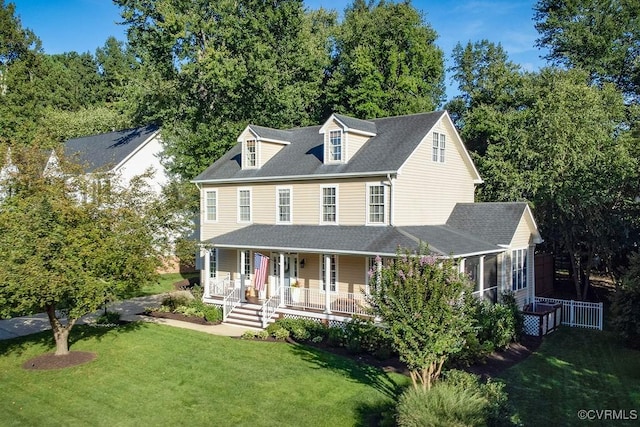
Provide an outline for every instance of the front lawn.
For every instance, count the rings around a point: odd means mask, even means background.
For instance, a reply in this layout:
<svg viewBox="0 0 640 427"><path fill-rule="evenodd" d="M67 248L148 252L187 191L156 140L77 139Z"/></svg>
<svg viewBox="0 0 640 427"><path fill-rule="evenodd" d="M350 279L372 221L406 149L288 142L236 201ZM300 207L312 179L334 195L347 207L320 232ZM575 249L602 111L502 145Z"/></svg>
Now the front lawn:
<svg viewBox="0 0 640 427"><path fill-rule="evenodd" d="M246 341L153 324L137 323L113 329L105 329L79 326L74 329L71 350L97 352L97 359L87 364L58 371L25 370L20 366L28 359L54 349L50 332L0 342L0 425L127 426L131 425L300 426L340 426L367 425L393 406L398 386L408 384L408 379L400 375L385 373L315 349L282 343Z"/></svg>
<svg viewBox="0 0 640 427"><path fill-rule="evenodd" d="M618 411L615 416L632 418L632 409L640 418L640 352L624 348L612 333L564 327L545 338L539 349L523 362L505 371L501 377L507 384L509 399L525 425L617 425L638 425L638 420L604 419L605 413L600 413L601 420L590 422L580 419L578 410L592 411L587 416L598 418L596 411Z"/></svg>

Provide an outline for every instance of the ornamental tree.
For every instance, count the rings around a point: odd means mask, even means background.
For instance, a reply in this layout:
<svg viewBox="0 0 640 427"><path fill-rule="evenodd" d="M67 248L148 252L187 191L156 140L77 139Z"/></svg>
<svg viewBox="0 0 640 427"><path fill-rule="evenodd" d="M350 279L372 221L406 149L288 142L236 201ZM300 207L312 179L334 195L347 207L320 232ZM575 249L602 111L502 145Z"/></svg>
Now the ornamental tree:
<svg viewBox="0 0 640 427"><path fill-rule="evenodd" d="M472 330L472 320L466 315L464 293L471 294L472 286L468 278L459 272L453 260L446 258L442 259L429 255L425 247L417 254L408 251L400 252L393 264L382 266L377 275L377 283L372 289L368 298L373 314L382 319L387 333L401 360L407 364L414 387L428 390L439 376L445 362L464 348L466 335Z"/></svg>
<svg viewBox="0 0 640 427"><path fill-rule="evenodd" d="M158 212L163 212L160 202L146 184L145 176L139 177L128 183L122 182L114 176L103 175L99 182L95 174L89 178L76 174L73 167L61 159L58 170L43 174L44 159L38 150L32 150L24 156L14 156L14 160L22 158L18 166L19 172L0 184L11 189L0 203L0 284L0 316L6 317L16 313L45 311L49 318L56 344L55 355L64 355L69 353L68 335L79 318L98 309L107 301L130 292L155 277L168 241L163 224L156 220Z"/></svg>

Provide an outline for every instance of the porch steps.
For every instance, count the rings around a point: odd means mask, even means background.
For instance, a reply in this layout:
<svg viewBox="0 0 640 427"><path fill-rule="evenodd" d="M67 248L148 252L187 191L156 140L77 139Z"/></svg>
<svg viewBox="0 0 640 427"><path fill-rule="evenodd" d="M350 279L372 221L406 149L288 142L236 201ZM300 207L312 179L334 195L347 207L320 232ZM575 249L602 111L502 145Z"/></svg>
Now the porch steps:
<svg viewBox="0 0 640 427"><path fill-rule="evenodd" d="M260 329L262 329L261 305L253 304L241 304L232 310L227 317L224 323ZM272 319L270 323L274 321Z"/></svg>

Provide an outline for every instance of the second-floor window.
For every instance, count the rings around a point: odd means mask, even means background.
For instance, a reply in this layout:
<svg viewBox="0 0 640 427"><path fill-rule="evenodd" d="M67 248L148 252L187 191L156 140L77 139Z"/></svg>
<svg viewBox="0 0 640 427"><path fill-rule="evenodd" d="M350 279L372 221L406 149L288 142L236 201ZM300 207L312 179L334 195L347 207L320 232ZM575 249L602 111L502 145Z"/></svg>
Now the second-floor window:
<svg viewBox="0 0 640 427"><path fill-rule="evenodd" d="M277 209L278 213L277 222L284 223L291 223L291 211L292 207L291 198L291 188L277 188Z"/></svg>
<svg viewBox="0 0 640 427"><path fill-rule="evenodd" d="M445 154L446 136L447 135L435 132L433 134L433 150L432 159L434 162L445 163Z"/></svg>
<svg viewBox="0 0 640 427"><path fill-rule="evenodd" d="M383 224L385 221L385 187L382 185L370 185L368 188L368 223L373 224Z"/></svg>
<svg viewBox="0 0 640 427"><path fill-rule="evenodd" d="M239 189L238 192L238 222L251 222L251 189Z"/></svg>
<svg viewBox="0 0 640 427"><path fill-rule="evenodd" d="M245 153L246 159L246 166L249 167L256 167L257 163L256 156L256 141L254 140L247 140L246 143Z"/></svg>
<svg viewBox="0 0 640 427"><path fill-rule="evenodd" d="M337 187L322 187L322 223L337 223Z"/></svg>
<svg viewBox="0 0 640 427"><path fill-rule="evenodd" d="M217 191L213 190L209 190L205 192L205 199L206 221L217 221Z"/></svg>
<svg viewBox="0 0 640 427"><path fill-rule="evenodd" d="M342 160L343 143L342 142L342 130L336 130L334 131L330 131L329 136L329 160L332 162L341 162Z"/></svg>

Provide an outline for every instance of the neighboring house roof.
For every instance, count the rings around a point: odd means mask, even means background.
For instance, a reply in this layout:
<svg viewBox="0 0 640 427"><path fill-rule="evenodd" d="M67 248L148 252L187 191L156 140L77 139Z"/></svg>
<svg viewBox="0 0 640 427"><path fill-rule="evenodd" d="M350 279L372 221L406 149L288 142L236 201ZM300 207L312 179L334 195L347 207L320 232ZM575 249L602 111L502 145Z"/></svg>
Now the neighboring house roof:
<svg viewBox="0 0 640 427"><path fill-rule="evenodd" d="M93 172L100 169L114 169L134 153L149 140L158 133L159 127L155 125L147 125L147 126L78 138L68 140L64 145L64 152L67 157L84 166L87 172Z"/></svg>
<svg viewBox="0 0 640 427"><path fill-rule="evenodd" d="M524 202L491 202L487 203L460 203L456 204L445 225L472 235L496 245L509 246L518 226L525 215L529 216L534 225L534 238L538 244L542 242L528 204Z"/></svg>
<svg viewBox="0 0 640 427"><path fill-rule="evenodd" d="M284 147L259 169L241 169L242 144L237 144L223 156L193 180L193 182L231 182L254 181L305 176L317 177L338 175L347 176L362 176L397 172L415 150L427 134L447 112L434 112L376 119L366 121L335 115L340 120L346 120L357 127L371 128L367 123L373 124L376 135L370 138L362 147L347 163L331 164L324 164L323 135L318 132L322 126L316 126L290 129L286 131L290 144ZM263 133L265 128L249 127Z"/></svg>
<svg viewBox="0 0 640 427"><path fill-rule="evenodd" d="M259 248L277 251L359 254L370 255L394 256L399 248L406 249L418 249L420 243L428 243L430 251L445 256L468 256L479 254L503 252L502 248L443 225L402 227L386 226L336 226L302 225L277 225L255 224L215 237L209 241L217 247L242 248Z"/></svg>

